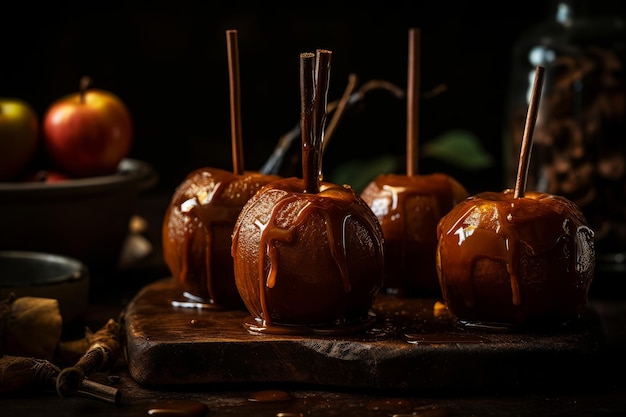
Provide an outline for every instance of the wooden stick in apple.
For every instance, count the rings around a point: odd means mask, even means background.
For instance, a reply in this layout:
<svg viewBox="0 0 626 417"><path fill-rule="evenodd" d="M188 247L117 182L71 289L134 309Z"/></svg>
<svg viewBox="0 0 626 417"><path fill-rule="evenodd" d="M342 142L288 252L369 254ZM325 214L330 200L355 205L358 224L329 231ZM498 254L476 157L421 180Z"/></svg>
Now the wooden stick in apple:
<svg viewBox="0 0 626 417"><path fill-rule="evenodd" d="M538 66L535 72L535 76L531 93L529 107L528 107L526 120L520 154L514 193L514 198L520 198L524 197L527 180L527 175L532 149L532 139L537 118L539 106L545 73L545 67Z"/></svg>
<svg viewBox="0 0 626 417"><path fill-rule="evenodd" d="M244 170L244 161L242 147L241 99L239 58L238 43L238 31L232 29L226 31L228 56L229 80L230 104L231 126L232 157L233 163L233 173L237 175L243 174Z"/></svg>
<svg viewBox="0 0 626 417"><path fill-rule="evenodd" d="M163 253L165 261L175 279L180 282L186 299L180 302L174 300L172 305L214 308L241 308L243 304L236 287L230 250L232 230L242 207L256 191L271 181L278 180L280 176L244 170L240 94L237 30L226 30L228 56L230 96L230 114L233 170L229 171L215 167L204 167L192 171L176 189L165 214L162 230Z"/></svg>
<svg viewBox="0 0 626 417"><path fill-rule="evenodd" d="M327 114L327 95L329 80L330 62L332 53L327 50L318 50L316 54L310 53L303 53L300 57L301 89L301 105L302 141L303 157L302 162L305 193L318 193L322 174L322 149L324 137L324 131Z"/></svg>
<svg viewBox="0 0 626 417"><path fill-rule="evenodd" d="M468 196L468 192L457 180L444 173L418 174L419 146L420 56L420 41L421 33L418 28L410 28L408 39L408 58L406 124L406 174L384 173L379 175L365 187L361 195L377 217L382 227L385 238L385 288L388 293L405 296L439 295L440 291L435 260L437 241L436 229L438 220L460 201Z"/></svg>
<svg viewBox="0 0 626 417"><path fill-rule="evenodd" d="M531 155L533 130L536 122L545 69L539 66L536 71L524 132L515 189L508 188L501 192L484 192L476 194L458 204L438 223L437 268L443 299L449 311L458 322L466 327L500 331L516 328L559 328L582 317L585 312L590 286L593 280L595 267L594 231L589 227L584 215L577 205L563 196L530 190L526 191L526 175Z"/></svg>
<svg viewBox="0 0 626 417"><path fill-rule="evenodd" d="M318 332L330 334L358 331L371 324L370 309L382 283L384 257L380 224L368 206L350 186L330 183L322 180L322 152L325 126L331 52L327 50L318 50L315 54L311 52L300 54L301 98L302 178L292 177L275 181L259 190L243 208L232 233L232 252L237 288L251 316L244 320L244 327L254 333L297 333Z"/></svg>
<svg viewBox="0 0 626 417"><path fill-rule="evenodd" d="M409 177L418 173L418 163L419 155L418 151L419 145L419 110L420 88L420 31L417 27L409 29L408 52L408 67L407 90L407 113L406 172Z"/></svg>

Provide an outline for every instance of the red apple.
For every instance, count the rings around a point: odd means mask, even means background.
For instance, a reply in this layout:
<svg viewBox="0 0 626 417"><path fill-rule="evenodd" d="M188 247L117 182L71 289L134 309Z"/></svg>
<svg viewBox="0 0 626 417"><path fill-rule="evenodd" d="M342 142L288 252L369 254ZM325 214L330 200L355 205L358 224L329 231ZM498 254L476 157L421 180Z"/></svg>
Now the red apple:
<svg viewBox="0 0 626 417"><path fill-rule="evenodd" d="M131 115L126 105L117 95L105 90L89 88L89 78L82 77L80 91L63 97L52 103L45 112L43 120L43 140L50 159L56 168L65 172L74 177L83 177L105 175L113 173L120 162L130 151L133 139L133 128Z"/></svg>
<svg viewBox="0 0 626 417"><path fill-rule="evenodd" d="M71 180L72 178L67 175L64 173L56 171L50 170L46 173L45 181L48 183L59 183Z"/></svg>
<svg viewBox="0 0 626 417"><path fill-rule="evenodd" d="M0 181L12 180L22 173L35 156L39 145L39 120L35 111L30 105L21 99L13 98L0 98Z"/></svg>
<svg viewBox="0 0 626 417"><path fill-rule="evenodd" d="M52 183L56 183L68 181L72 179L65 173L53 170L40 169L29 173L20 180L26 182Z"/></svg>

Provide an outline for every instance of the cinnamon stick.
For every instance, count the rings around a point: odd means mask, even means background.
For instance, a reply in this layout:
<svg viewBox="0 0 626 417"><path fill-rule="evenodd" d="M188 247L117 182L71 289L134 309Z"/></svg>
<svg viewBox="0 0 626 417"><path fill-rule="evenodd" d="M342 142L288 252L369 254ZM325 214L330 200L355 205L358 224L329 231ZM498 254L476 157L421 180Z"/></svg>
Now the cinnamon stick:
<svg viewBox="0 0 626 417"><path fill-rule="evenodd" d="M316 54L315 81L315 90L313 106L313 146L315 155L316 183L316 192L319 192L319 184L322 179L322 163L323 145L327 118L328 92L330 76L331 51L322 49L317 49Z"/></svg>
<svg viewBox="0 0 626 417"><path fill-rule="evenodd" d="M330 64L332 52L328 50L318 49L315 54L311 53L304 53L300 55L301 105L302 153L303 176L305 193L318 193L322 176L322 150L327 113L327 101L330 73Z"/></svg>
<svg viewBox="0 0 626 417"><path fill-rule="evenodd" d="M544 78L545 76L545 68L537 65L528 108L521 147L516 182L514 192L514 198L520 198L524 197L527 181L528 170L532 151L532 140L537 118Z"/></svg>
<svg viewBox="0 0 626 417"><path fill-rule="evenodd" d="M229 79L230 103L231 139L233 168L233 173L237 175L243 174L244 170L244 162L242 146L241 100L240 83L240 73L238 43L238 30L227 30L226 33L228 57Z"/></svg>
<svg viewBox="0 0 626 417"><path fill-rule="evenodd" d="M56 380L56 387L57 393L61 396L65 396L77 394L86 376L110 363L119 354L120 348L120 328L118 323L111 318L104 326L90 337L90 345L86 352L77 362L74 366L65 368L60 372Z"/></svg>
<svg viewBox="0 0 626 417"><path fill-rule="evenodd" d="M320 190L316 176L310 174L317 164L316 155L313 148L314 142L314 135L312 115L313 111L313 104L315 93L314 74L315 54L308 52L300 54L300 81L301 103L301 126L302 148L302 165L304 188L304 192L316 193Z"/></svg>
<svg viewBox="0 0 626 417"><path fill-rule="evenodd" d="M407 176L417 175L418 171L418 149L419 145L418 141L419 129L419 103L420 81L420 37L421 31L417 28L412 28L409 30L408 49L408 66L407 89L407 118L406 157L406 172Z"/></svg>

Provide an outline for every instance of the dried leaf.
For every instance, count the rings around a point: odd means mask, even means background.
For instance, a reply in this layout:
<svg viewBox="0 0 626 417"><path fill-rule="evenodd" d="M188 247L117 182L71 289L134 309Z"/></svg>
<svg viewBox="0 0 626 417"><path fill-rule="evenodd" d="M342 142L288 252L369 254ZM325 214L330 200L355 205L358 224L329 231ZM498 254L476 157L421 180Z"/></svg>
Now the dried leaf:
<svg viewBox="0 0 626 417"><path fill-rule="evenodd" d="M423 145L421 151L423 156L438 159L467 170L478 170L490 167L493 163L493 157L485 151L477 137L468 131L462 130L451 130Z"/></svg>

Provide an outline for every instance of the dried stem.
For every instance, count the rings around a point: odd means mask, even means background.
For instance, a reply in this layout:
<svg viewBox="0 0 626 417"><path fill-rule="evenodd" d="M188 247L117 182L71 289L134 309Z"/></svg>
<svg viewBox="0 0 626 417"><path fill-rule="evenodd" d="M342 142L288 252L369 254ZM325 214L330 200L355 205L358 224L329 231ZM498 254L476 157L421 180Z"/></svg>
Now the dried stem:
<svg viewBox="0 0 626 417"><path fill-rule="evenodd" d="M291 130L280 137L271 155L259 171L264 174L276 174L287 152L294 140L301 136L301 127L299 122ZM403 99L405 94L403 89L396 85L388 81L375 79L367 82L360 87L358 91L350 95L346 103L345 110L347 110L362 100L368 92L378 90L385 90L399 99ZM327 114L331 114L338 109L340 100L335 100L328 104ZM323 143L327 143L328 132Z"/></svg>
<svg viewBox="0 0 626 417"><path fill-rule="evenodd" d="M227 30L226 33L228 56L229 80L230 95L231 137L233 168L233 173L237 175L243 174L244 170L244 162L242 146L242 133L241 110L240 73L238 43L238 34L237 30Z"/></svg>
<svg viewBox="0 0 626 417"><path fill-rule="evenodd" d="M420 30L416 28L409 29L408 52L408 67L407 90L407 118L406 157L406 173L409 177L418 173L418 157L419 113L420 68Z"/></svg>
<svg viewBox="0 0 626 417"><path fill-rule="evenodd" d="M538 112L545 73L545 68L541 66L537 66L528 109L527 113L519 159L518 170L514 193L514 198L520 198L524 197L527 180L528 169L529 167L532 149L532 140Z"/></svg>
<svg viewBox="0 0 626 417"><path fill-rule="evenodd" d="M349 74L348 83L341 98L338 102L332 117L325 130L325 131L322 149L322 154L323 154L328 145L328 144L334 133L338 124L342 119L351 97L358 83L358 76L355 74Z"/></svg>

